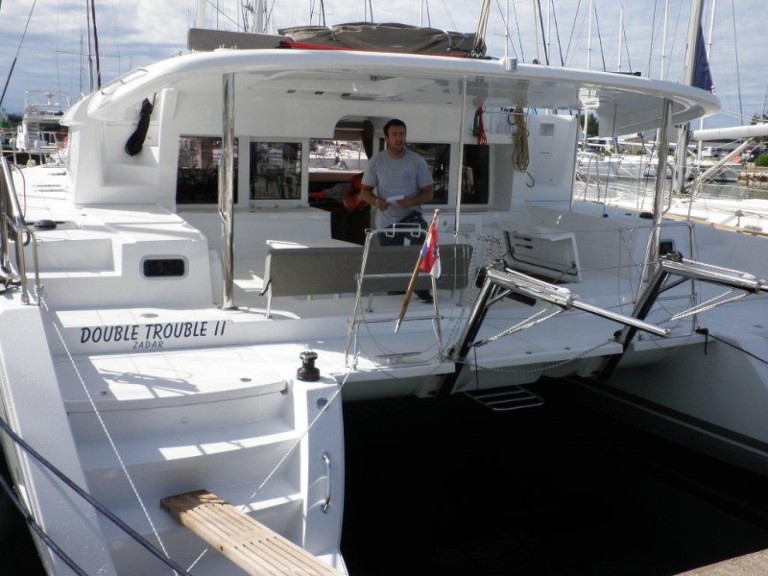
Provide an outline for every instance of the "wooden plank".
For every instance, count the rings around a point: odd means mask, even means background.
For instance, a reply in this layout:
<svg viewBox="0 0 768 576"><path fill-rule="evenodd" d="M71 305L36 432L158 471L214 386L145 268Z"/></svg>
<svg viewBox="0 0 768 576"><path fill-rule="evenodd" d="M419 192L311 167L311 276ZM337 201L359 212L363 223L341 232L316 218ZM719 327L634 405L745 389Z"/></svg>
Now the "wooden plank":
<svg viewBox="0 0 768 576"><path fill-rule="evenodd" d="M306 551L234 507L217 496L205 490L198 490L161 499L161 506L185 526L248 573L254 575L284 576L288 574L300 574L304 576L338 576L343 574Z"/></svg>

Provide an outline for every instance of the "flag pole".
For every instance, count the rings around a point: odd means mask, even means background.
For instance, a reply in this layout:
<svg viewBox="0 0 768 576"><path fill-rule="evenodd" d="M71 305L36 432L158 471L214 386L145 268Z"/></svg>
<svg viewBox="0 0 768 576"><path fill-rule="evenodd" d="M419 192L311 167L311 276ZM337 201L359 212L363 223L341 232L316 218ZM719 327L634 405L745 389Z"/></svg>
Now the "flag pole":
<svg viewBox="0 0 768 576"><path fill-rule="evenodd" d="M419 255L411 276L407 290L402 303L398 318L395 324L395 333L399 332L399 328L408 307L415 285L417 279L422 258L422 253L420 250ZM436 224L440 209L435 209L434 213L425 238L425 243L429 235L429 232Z"/></svg>

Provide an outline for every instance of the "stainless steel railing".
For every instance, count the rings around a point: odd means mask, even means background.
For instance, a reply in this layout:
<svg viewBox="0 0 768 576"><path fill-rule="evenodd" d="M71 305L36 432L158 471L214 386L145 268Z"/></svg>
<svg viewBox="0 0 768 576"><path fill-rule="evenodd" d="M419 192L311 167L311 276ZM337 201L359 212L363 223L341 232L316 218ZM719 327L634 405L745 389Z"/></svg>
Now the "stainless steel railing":
<svg viewBox="0 0 768 576"><path fill-rule="evenodd" d="M16 192L10 165L6 157L1 157L0 162L2 173L0 180L0 211L3 215L0 219L0 271L5 277L6 286L18 282L21 289L22 303L40 305L41 287L40 283L37 247L37 239L33 231L26 224ZM32 298L29 290L27 272L27 265L24 247L28 245L32 248L34 282ZM13 255L11 251L12 243L14 247Z"/></svg>

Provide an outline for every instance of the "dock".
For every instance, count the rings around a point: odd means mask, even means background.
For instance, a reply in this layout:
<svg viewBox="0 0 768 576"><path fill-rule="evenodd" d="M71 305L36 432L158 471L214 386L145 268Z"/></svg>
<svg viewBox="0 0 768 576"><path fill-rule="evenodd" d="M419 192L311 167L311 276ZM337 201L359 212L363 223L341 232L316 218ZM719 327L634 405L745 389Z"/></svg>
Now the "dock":
<svg viewBox="0 0 768 576"><path fill-rule="evenodd" d="M768 548L754 553L744 555L699 568L680 573L678 576L764 576L768 570Z"/></svg>

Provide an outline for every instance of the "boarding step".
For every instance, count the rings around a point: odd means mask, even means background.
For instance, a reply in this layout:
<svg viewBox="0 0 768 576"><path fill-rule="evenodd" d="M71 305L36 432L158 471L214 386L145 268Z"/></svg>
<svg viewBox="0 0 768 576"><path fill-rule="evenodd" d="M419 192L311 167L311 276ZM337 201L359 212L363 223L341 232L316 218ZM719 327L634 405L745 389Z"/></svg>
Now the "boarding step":
<svg viewBox="0 0 768 576"><path fill-rule="evenodd" d="M488 408L495 411L509 411L521 409L537 407L543 405L544 400L521 386L509 386L511 387L484 390L466 391L466 395Z"/></svg>
<svg viewBox="0 0 768 576"><path fill-rule="evenodd" d="M196 534L251 575L269 575L302 574L308 576L341 576L343 573L324 563L301 548L237 509L217 496L205 490L199 490L161 499L161 506Z"/></svg>

